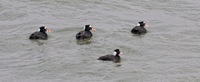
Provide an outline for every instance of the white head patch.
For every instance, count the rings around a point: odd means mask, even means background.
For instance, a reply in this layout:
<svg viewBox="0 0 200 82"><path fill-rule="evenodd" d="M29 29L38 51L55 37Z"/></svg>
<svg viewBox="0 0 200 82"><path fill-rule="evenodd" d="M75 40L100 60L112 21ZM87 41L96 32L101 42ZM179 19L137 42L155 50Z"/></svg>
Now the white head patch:
<svg viewBox="0 0 200 82"><path fill-rule="evenodd" d="M118 52L113 52L113 55L116 55L117 53Z"/></svg>
<svg viewBox="0 0 200 82"><path fill-rule="evenodd" d="M140 26L139 22L137 25L138 26Z"/></svg>
<svg viewBox="0 0 200 82"><path fill-rule="evenodd" d="M84 26L83 30L85 30L86 27Z"/></svg>

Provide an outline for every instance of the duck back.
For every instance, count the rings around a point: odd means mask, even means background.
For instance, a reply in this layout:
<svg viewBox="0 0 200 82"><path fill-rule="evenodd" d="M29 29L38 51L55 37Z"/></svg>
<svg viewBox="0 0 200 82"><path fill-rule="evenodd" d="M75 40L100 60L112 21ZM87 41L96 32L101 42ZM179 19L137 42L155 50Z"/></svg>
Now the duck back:
<svg viewBox="0 0 200 82"><path fill-rule="evenodd" d="M106 56L102 56L98 58L98 60L107 61L112 61L117 63L118 61L119 63L121 58L119 56L109 55L104 55Z"/></svg>
<svg viewBox="0 0 200 82"><path fill-rule="evenodd" d="M134 34L140 34L138 35L146 33L148 31L142 26L136 26L130 31Z"/></svg>
<svg viewBox="0 0 200 82"><path fill-rule="evenodd" d="M76 34L76 39L87 39L92 37L92 33L89 31L82 31Z"/></svg>
<svg viewBox="0 0 200 82"><path fill-rule="evenodd" d="M109 61L113 61L115 56L113 55L104 55L106 56L102 56L98 58L98 60Z"/></svg>
<svg viewBox="0 0 200 82"><path fill-rule="evenodd" d="M30 35L29 39L43 39L44 40L48 38L48 35L46 33L42 32L34 32L34 33Z"/></svg>

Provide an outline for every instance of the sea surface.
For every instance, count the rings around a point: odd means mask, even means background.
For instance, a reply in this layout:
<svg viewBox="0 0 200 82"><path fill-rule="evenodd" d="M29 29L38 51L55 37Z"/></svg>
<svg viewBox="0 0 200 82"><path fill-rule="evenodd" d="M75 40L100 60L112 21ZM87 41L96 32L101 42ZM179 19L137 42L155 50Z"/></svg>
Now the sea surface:
<svg viewBox="0 0 200 82"><path fill-rule="evenodd" d="M200 82L200 4L200 0L1 0L0 3L0 82ZM79 43L75 38L76 33L82 30L85 24L89 24L96 28L96 31L93 31L93 36L90 40ZM29 40L28 38L30 34L38 30L40 26L45 26L53 31L48 33L49 37L48 40ZM120 63L116 63L96 60L99 57L108 54L112 54L114 49L120 49L123 53L121 56L122 59ZM145 28L149 31L144 35L138 36L130 33L131 29L140 21L144 21L149 25Z"/></svg>

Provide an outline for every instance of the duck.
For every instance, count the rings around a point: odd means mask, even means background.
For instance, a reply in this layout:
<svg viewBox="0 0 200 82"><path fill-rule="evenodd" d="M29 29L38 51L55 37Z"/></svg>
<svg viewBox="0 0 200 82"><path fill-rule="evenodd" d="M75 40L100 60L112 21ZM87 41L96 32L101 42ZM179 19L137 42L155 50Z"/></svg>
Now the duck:
<svg viewBox="0 0 200 82"><path fill-rule="evenodd" d="M85 25L83 31L81 31L76 34L76 38L77 40L81 40L82 38L82 40L91 38L93 35L91 31L95 31L96 29L90 25Z"/></svg>
<svg viewBox="0 0 200 82"><path fill-rule="evenodd" d="M147 33L146 27L145 29L146 23L144 21L140 21L139 23L138 21L138 25L134 27L131 31L133 34L138 34L139 35Z"/></svg>
<svg viewBox="0 0 200 82"><path fill-rule="evenodd" d="M33 33L29 36L29 39L34 40L32 39L36 39L47 40L48 36L46 32L51 32L51 30L49 29L46 28L48 27L42 26L38 28L40 29L39 30Z"/></svg>
<svg viewBox="0 0 200 82"><path fill-rule="evenodd" d="M112 61L116 63L119 63L121 60L120 54L122 54L122 51L121 53L119 49L115 49L112 56L111 54L110 54L99 57L98 60L107 61Z"/></svg>

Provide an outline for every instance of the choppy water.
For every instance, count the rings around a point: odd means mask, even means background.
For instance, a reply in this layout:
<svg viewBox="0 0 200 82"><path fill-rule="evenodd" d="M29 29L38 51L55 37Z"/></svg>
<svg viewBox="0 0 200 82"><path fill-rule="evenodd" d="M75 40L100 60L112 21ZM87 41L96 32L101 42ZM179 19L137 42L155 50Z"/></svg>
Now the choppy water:
<svg viewBox="0 0 200 82"><path fill-rule="evenodd" d="M28 0L1 0L0 3L0 60L0 81L3 82L200 82L200 42L200 5L200 1L196 0L97 0ZM81 45L76 42L75 37L76 33L80 31L85 24L90 24L98 30L93 32L94 36L89 43ZM98 61L97 58L100 56L111 53L115 48L119 48L123 52L121 66L117 67L115 63ZM28 38L30 34L37 30L37 28L43 25L53 30L49 35L49 39L45 41L41 40L38 42L29 40ZM147 27L148 33L143 36L135 36L130 33L130 31L137 22L142 20L146 21L149 26Z"/></svg>

